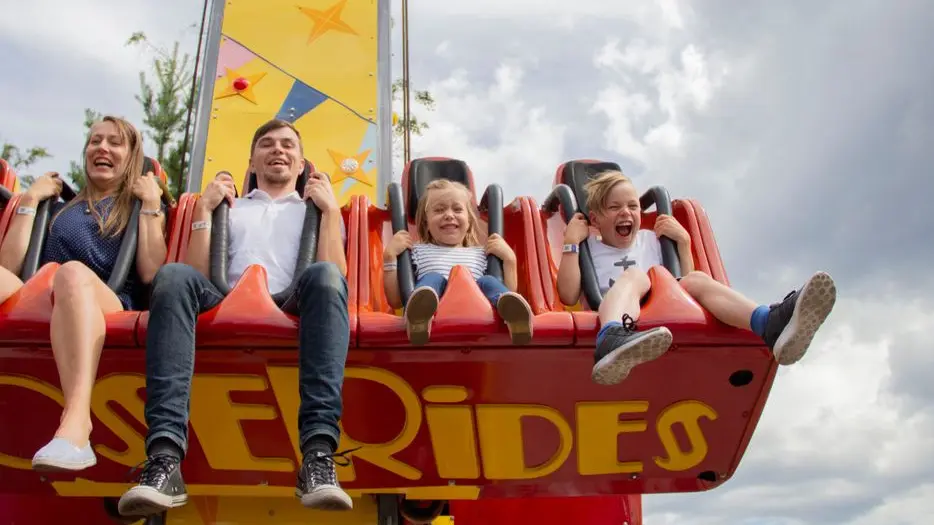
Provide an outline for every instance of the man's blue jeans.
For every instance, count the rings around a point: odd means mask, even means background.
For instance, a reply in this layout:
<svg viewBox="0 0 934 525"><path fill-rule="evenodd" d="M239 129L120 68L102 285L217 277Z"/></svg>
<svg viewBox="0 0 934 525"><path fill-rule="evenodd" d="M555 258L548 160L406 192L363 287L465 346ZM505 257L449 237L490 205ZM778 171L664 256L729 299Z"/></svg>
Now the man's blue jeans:
<svg viewBox="0 0 934 525"><path fill-rule="evenodd" d="M484 295L491 303L495 307L500 296L509 291L501 280L491 275L484 275L476 281L480 289ZM435 272L431 272L426 274L415 282L414 287L416 289L422 286L427 286L433 289L440 299L446 289L448 279L439 273Z"/></svg>
<svg viewBox="0 0 934 525"><path fill-rule="evenodd" d="M166 438L175 443L184 454L187 450L189 403L195 351L195 328L198 315L216 306L223 298L215 286L193 267L177 262L162 267L153 281L146 346L147 401L145 407L145 416L148 427L146 443L147 450L156 438ZM346 281L334 263L318 262L312 264L300 277L293 298L286 302L286 310L299 316L299 385L300 405L298 417L299 436L302 450L311 437L329 437L336 448L340 440L339 421L342 414L342 388L349 341L348 294Z"/></svg>

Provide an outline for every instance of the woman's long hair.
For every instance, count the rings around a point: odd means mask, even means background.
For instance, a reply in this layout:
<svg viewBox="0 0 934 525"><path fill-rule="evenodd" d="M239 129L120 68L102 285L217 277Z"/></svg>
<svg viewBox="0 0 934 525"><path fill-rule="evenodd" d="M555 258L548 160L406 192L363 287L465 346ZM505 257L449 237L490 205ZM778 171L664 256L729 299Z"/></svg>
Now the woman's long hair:
<svg viewBox="0 0 934 525"><path fill-rule="evenodd" d="M122 234L128 223L134 197L132 190L134 182L140 177L144 162L141 133L130 123L120 117L104 116L101 121L113 123L117 128L122 138L128 144L128 149L124 168L111 210L106 219L102 218L95 205L102 197L99 191L94 187L91 179L88 174L87 159L87 148L91 139L90 132L84 144L83 154L83 168L86 179L86 183L84 187L56 216L60 215L64 210L83 202L87 203L90 213L96 220L100 228L100 232L103 237L114 237Z"/></svg>

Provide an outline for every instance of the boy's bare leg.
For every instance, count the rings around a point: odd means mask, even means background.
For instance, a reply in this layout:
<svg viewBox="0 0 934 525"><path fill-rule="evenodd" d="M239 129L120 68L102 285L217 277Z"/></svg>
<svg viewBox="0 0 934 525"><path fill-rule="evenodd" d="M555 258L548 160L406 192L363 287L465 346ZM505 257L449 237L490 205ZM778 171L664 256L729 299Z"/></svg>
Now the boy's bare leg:
<svg viewBox="0 0 934 525"><path fill-rule="evenodd" d="M721 322L738 328L750 330L760 336L772 350L779 364L788 365L795 363L803 357L817 331L829 315L835 303L836 289L832 278L824 272L817 272L799 289L787 295L783 301L770 305L757 305L738 292L716 281L703 272L691 272L680 281L684 289Z"/></svg>
<svg viewBox="0 0 934 525"><path fill-rule="evenodd" d="M719 320L728 325L738 328L751 330L751 319L758 305L735 290L715 280L705 273L698 271L694 271L683 277L680 282L683 288L703 307Z"/></svg>
<svg viewBox="0 0 934 525"><path fill-rule="evenodd" d="M650 281L645 272L634 267L625 271L613 285L602 300L598 313L601 323L601 328L598 334L595 352L595 364L592 371L592 378L596 383L606 385L616 384L624 380L635 366L655 359L662 355L670 346L672 339L670 331L663 326L646 331L638 331L635 322L640 313L640 300L649 291Z"/></svg>

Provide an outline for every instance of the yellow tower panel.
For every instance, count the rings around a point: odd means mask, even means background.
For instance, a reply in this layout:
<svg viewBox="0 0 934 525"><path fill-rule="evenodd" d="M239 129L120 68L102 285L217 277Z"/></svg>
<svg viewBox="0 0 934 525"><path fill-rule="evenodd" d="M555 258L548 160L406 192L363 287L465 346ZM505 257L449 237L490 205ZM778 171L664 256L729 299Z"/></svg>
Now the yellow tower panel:
<svg viewBox="0 0 934 525"><path fill-rule="evenodd" d="M248 167L252 134L261 125L273 117L291 121L301 133L306 156L319 170L329 173L339 203L344 206L354 194L366 194L373 200L377 194L378 138L377 128L378 96L378 0L228 0L224 8L209 110L203 114L207 128L203 165L200 175L200 192L221 169L232 173L239 186Z"/></svg>

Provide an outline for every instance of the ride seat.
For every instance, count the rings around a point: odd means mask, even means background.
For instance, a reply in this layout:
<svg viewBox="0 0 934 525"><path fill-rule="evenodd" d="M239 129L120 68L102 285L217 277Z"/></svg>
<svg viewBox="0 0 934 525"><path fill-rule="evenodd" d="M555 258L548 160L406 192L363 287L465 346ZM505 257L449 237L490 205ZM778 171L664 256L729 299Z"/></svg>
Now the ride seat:
<svg viewBox="0 0 934 525"><path fill-rule="evenodd" d="M0 159L0 210L4 209L7 204L16 192L18 180L14 171L5 160ZM0 237L2 237L2 231L0 231Z"/></svg>
<svg viewBox="0 0 934 525"><path fill-rule="evenodd" d="M236 283L227 283L227 247L226 211L220 220L216 210L211 243L212 261L212 280L225 295L220 304L199 316L196 328L197 347L258 348L295 348L298 341L298 317L283 311L268 289L266 269L259 265L250 265ZM345 245L347 265L348 303L351 345L355 342L357 330L356 310L358 241L358 198L353 198L341 210L347 241ZM182 224L183 242L179 248L179 261L184 261L190 234L193 210L200 195L190 193L191 211L186 215ZM296 182L295 190L302 194L308 177L316 168L307 158L305 169ZM145 341L148 324L148 313L141 316L136 335L140 341ZM250 171L244 180L243 189L244 196L256 188L256 174ZM317 237L317 219L314 224ZM226 206L223 202L219 209Z"/></svg>
<svg viewBox="0 0 934 525"><path fill-rule="evenodd" d="M566 308L559 300L557 290L557 274L562 255L563 238L567 222L575 212L580 211L589 217L586 200L585 184L606 170L621 170L617 163L598 160L585 159L569 161L558 166L554 177L552 191L537 214L535 226L539 248L538 255L546 301L552 309L571 309L574 320L577 346L593 347L600 325L596 310L591 304L590 298L597 294L597 307L601 298L586 243L581 243L580 254L582 281L580 303ZM684 291L676 279L680 274L680 264L670 265L671 259L678 260L673 241L662 238L664 265L651 268L647 272L653 286L644 301L639 321L641 330L664 324L674 332L678 343L684 340L678 337L682 327L710 326L711 330L688 330L692 342L701 339L711 342L738 341L753 344L755 340L718 322ZM725 274L707 218L699 204L690 200L670 200L671 214L685 227L691 238L695 270L707 273L718 280L725 281ZM666 209L667 192L663 187L655 186L648 189L640 198L643 208L641 229L653 229L658 211L645 211L660 201ZM665 242L670 243L669 254L665 254Z"/></svg>
<svg viewBox="0 0 934 525"><path fill-rule="evenodd" d="M0 333L4 334L0 344L6 346L37 345L50 346L50 321L52 310L52 285L56 271L61 266L57 263L49 263L37 268L45 236L38 233L42 230L47 230L47 217L43 217L41 203L36 218L37 227L33 229L31 245L25 257L23 274L26 278L23 286L0 306ZM105 347L139 347L139 342L136 337L136 329L140 311L124 311L105 315L106 330ZM121 251L128 271L133 271L136 236L135 229L133 235L126 235ZM168 208L167 218L167 246L171 253L173 245L178 240L171 234L176 231L177 206ZM17 194L6 209L0 222L0 228L5 232L22 194ZM146 157L144 161L143 172L151 171L165 183L166 177L159 163L154 159ZM61 194L67 201L74 197L75 191L66 185ZM117 267L122 266L118 260Z"/></svg>
<svg viewBox="0 0 934 525"><path fill-rule="evenodd" d="M434 180L447 179L462 183L470 190L471 204L479 212L481 244L489 233L499 231L516 253L518 264L518 292L534 303L533 297L541 297L540 279L531 277L528 262L535 259L535 241L532 235L531 210L520 197L503 208L501 188L495 184L488 186L478 204L473 174L465 162L447 157L428 157L412 160L405 168L401 182L389 184L387 210L372 206L361 207L361 248L368 251L360 260L359 347L410 347L403 316L390 306L384 290L382 259L384 247L396 231L407 229L413 239L417 241L417 229L414 223L418 201L427 185ZM507 328L465 267L455 267L451 273L445 293L441 299L432 326L429 346L512 346ZM568 345L572 339L572 322L567 312L542 312L533 306L534 326L532 345ZM414 273L410 255L407 250L399 257L397 270L402 296L407 298L414 285ZM500 260L490 256L488 274L501 275Z"/></svg>

